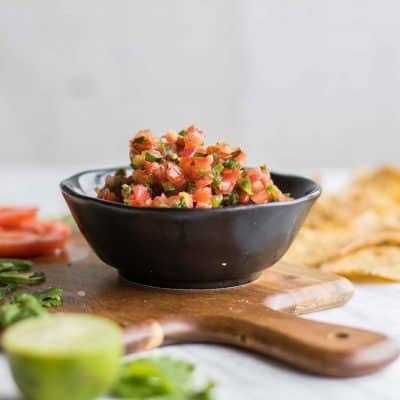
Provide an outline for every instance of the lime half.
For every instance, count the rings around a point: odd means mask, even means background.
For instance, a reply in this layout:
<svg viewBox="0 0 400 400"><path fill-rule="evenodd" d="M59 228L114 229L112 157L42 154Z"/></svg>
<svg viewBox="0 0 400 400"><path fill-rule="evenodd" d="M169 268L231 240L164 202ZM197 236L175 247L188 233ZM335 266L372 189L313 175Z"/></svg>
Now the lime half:
<svg viewBox="0 0 400 400"><path fill-rule="evenodd" d="M38 400L87 400L92 399L107 391L116 378L123 350L122 337L122 332L118 325L111 321L97 316L81 314L65 314L61 313L25 320L7 329L3 336L2 343L8 357L12 372L18 387L27 399Z"/></svg>

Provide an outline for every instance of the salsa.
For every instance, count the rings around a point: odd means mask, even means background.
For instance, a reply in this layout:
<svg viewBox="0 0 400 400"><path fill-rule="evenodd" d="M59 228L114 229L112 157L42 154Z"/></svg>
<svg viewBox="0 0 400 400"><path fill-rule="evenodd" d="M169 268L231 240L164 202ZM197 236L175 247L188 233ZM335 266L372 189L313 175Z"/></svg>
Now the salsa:
<svg viewBox="0 0 400 400"><path fill-rule="evenodd" d="M288 201L291 196L283 193L273 182L269 171L265 165L253 168L245 168L246 154L238 147L231 148L227 143L218 143L208 146L204 145L204 132L193 125L178 132L170 130L158 139L150 130L141 130L131 139L129 144L132 172L122 169L116 171L114 175L107 176L104 187L97 189L98 198L137 207L198 208L218 208L228 206Z"/></svg>

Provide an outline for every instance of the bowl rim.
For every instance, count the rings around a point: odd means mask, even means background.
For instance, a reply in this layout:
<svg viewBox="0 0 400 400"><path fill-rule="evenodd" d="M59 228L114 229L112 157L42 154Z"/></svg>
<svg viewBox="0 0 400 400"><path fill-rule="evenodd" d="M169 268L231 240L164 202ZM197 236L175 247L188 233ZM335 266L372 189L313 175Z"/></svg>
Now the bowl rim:
<svg viewBox="0 0 400 400"><path fill-rule="evenodd" d="M79 178L87 174L100 173L104 174L112 172L122 168L127 169L131 167L125 166L116 166L118 167L98 168L81 171L64 179L60 183L60 187L62 192L72 196L116 209L122 209L136 211L159 212L195 213L215 212L232 212L236 211L274 207L287 207L298 204L317 199L322 194L322 188L318 183L309 178L299 175L279 173L271 171L272 177L281 177L287 179L302 180L306 183L310 184L314 188L304 195L289 201L246 205L247 204L206 209L198 208L192 208L188 209L184 208L144 207L130 206L125 204L97 198L86 194L79 193L72 187L74 182L78 182Z"/></svg>

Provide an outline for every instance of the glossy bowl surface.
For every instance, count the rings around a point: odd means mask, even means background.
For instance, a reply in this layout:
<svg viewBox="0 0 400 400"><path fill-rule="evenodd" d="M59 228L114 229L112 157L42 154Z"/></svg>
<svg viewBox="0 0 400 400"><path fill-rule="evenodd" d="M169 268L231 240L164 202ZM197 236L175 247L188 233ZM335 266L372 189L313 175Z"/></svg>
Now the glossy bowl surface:
<svg viewBox="0 0 400 400"><path fill-rule="evenodd" d="M232 286L245 283L255 279L264 269L273 265L284 255L302 224L312 205L321 193L319 185L307 178L273 173L272 177L275 183L285 192L291 193L295 200L286 202L255 205L243 205L217 209L194 209L148 208L132 207L96 198L94 188L103 185L105 176L113 173L117 168L81 172L61 182L61 189L65 199L81 231L94 251L104 262L117 269L122 276L131 281L160 287L179 288L215 288Z"/></svg>

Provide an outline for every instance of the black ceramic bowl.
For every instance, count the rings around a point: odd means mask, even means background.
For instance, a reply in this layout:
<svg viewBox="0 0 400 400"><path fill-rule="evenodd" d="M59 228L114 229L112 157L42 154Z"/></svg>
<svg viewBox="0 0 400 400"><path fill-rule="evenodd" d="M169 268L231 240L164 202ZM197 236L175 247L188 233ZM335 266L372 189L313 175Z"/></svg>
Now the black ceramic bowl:
<svg viewBox="0 0 400 400"><path fill-rule="evenodd" d="M195 209L149 208L132 207L95 198L94 188L103 185L105 176L113 173L116 168L82 172L64 180L60 185L66 201L81 231L97 255L106 263L117 269L122 276L131 281L162 287L179 288L214 288L232 286L248 282L256 278L262 270L273 265L284 255L303 222L312 205L321 193L320 187L312 181L302 177L278 174L272 174L273 181L285 192L290 192L295 199L287 202L237 206L215 209Z"/></svg>

